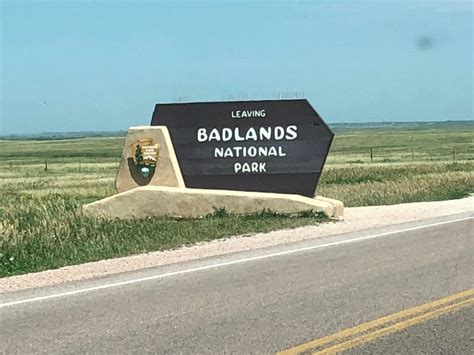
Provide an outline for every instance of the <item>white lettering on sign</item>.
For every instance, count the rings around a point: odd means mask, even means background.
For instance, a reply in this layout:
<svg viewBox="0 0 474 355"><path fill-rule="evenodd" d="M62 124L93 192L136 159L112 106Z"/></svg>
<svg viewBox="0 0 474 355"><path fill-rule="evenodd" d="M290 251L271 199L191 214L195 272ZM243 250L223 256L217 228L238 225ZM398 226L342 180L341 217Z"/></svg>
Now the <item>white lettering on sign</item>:
<svg viewBox="0 0 474 355"><path fill-rule="evenodd" d="M233 140L238 142L245 141L251 141L280 140L293 140L298 137L297 126L295 125L290 125L286 127L281 126L267 127L257 127L259 128L250 127L246 129L242 129L236 126L233 130L230 128L214 128L208 131L206 128L199 128L197 131L197 142L210 142L214 141L218 142L223 141L225 142Z"/></svg>
<svg viewBox="0 0 474 355"><path fill-rule="evenodd" d="M236 162L238 163L234 163L234 173L262 173L266 172L266 162L260 162L242 163Z"/></svg>
<svg viewBox="0 0 474 355"><path fill-rule="evenodd" d="M214 148L214 158L227 158L266 157L284 157L287 155L282 146L260 146L258 147L254 146L246 147L235 146L233 147L218 147Z"/></svg>
<svg viewBox="0 0 474 355"><path fill-rule="evenodd" d="M262 110L241 110L231 111L231 116L233 119L250 118L258 118L262 117L262 118L266 116L266 114L265 110L261 109Z"/></svg>
<svg viewBox="0 0 474 355"><path fill-rule="evenodd" d="M235 144L237 142L255 142L255 145L248 146L245 144L233 146L219 145L213 148L213 157L217 159L236 159L246 158L259 159L271 157L287 157L286 144L279 143L282 141L291 141L298 138L298 127L295 125L282 126L278 125L276 126L242 127L204 128L198 128L196 136L198 142L202 143L213 142L221 143L232 142ZM267 162L263 161L239 162L233 161L233 173L238 174L267 173ZM265 117L265 110L255 110L251 111L231 111L232 118L242 118ZM264 142L269 142L266 146Z"/></svg>

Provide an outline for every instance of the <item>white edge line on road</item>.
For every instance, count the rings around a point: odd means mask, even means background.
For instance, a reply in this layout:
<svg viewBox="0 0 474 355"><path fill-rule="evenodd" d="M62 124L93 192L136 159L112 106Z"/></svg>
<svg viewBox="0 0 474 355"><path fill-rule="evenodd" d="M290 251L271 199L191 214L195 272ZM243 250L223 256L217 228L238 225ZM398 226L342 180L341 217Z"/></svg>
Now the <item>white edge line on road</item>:
<svg viewBox="0 0 474 355"><path fill-rule="evenodd" d="M0 304L0 308L2 308L41 301L95 291L105 289L133 284L153 280L180 275L217 268L259 260L302 252L312 250L358 242L386 236L395 234L408 232L432 227L474 219L474 217L466 217L464 218L440 222L414 227L393 231L339 241L294 249L252 257L239 259L226 262L212 264L204 266L144 277L130 280L112 283L86 288L26 299L4 303Z"/></svg>

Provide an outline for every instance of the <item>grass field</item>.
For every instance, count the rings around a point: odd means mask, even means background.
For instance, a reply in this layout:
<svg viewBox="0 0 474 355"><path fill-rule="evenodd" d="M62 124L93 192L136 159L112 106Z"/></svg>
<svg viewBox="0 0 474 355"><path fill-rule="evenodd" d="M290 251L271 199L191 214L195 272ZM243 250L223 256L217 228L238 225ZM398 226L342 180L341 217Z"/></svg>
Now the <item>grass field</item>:
<svg viewBox="0 0 474 355"><path fill-rule="evenodd" d="M292 227L322 222L323 218L319 215L307 214L294 218L267 213L251 216L231 216L221 213L198 220L180 220L165 218L156 218L134 221L112 221L91 219L82 215L80 205L115 193L114 180L125 137L95 137L86 138L43 140L0 140L0 276L4 276L53 268L88 261L154 250L163 250L197 242L238 234ZM458 122L454 123L369 126L335 126L336 137L318 188L319 195L340 199L348 206L360 206L460 198L474 192L474 122Z"/></svg>

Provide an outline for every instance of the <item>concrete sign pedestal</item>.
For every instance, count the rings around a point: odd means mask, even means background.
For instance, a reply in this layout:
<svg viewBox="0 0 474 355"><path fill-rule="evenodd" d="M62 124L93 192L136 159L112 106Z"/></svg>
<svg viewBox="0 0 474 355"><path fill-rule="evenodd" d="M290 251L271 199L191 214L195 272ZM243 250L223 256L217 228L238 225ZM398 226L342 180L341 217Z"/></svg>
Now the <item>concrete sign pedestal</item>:
<svg viewBox="0 0 474 355"><path fill-rule="evenodd" d="M298 195L225 190L178 188L148 185L150 186L139 187L84 206L85 211L96 216L127 219L142 218L157 216L166 216L192 218L197 218L213 213L216 209L225 208L228 213L242 214L256 213L266 210L287 214L295 214L306 211L323 212L330 218L343 219L343 205L340 201L319 197L311 198Z"/></svg>

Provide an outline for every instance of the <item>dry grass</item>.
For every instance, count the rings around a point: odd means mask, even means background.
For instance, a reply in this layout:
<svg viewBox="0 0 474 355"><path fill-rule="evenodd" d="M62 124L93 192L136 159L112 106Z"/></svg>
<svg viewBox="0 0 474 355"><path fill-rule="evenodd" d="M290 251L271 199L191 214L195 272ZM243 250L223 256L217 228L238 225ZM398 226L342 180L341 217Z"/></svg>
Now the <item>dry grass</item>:
<svg viewBox="0 0 474 355"><path fill-rule="evenodd" d="M410 202L444 200L465 197L474 191L474 164L470 162L458 163L423 163L395 164L379 164L371 165L365 164L337 165L329 166L323 174L318 190L319 194L342 200L348 207L393 204Z"/></svg>
<svg viewBox="0 0 474 355"><path fill-rule="evenodd" d="M411 202L445 200L465 197L474 191L474 177L471 166L471 171L434 173L413 174L409 174L396 179L388 179L381 181L371 180L350 184L321 184L319 191L320 195L329 196L344 201L345 205L350 207L356 206L386 205Z"/></svg>

